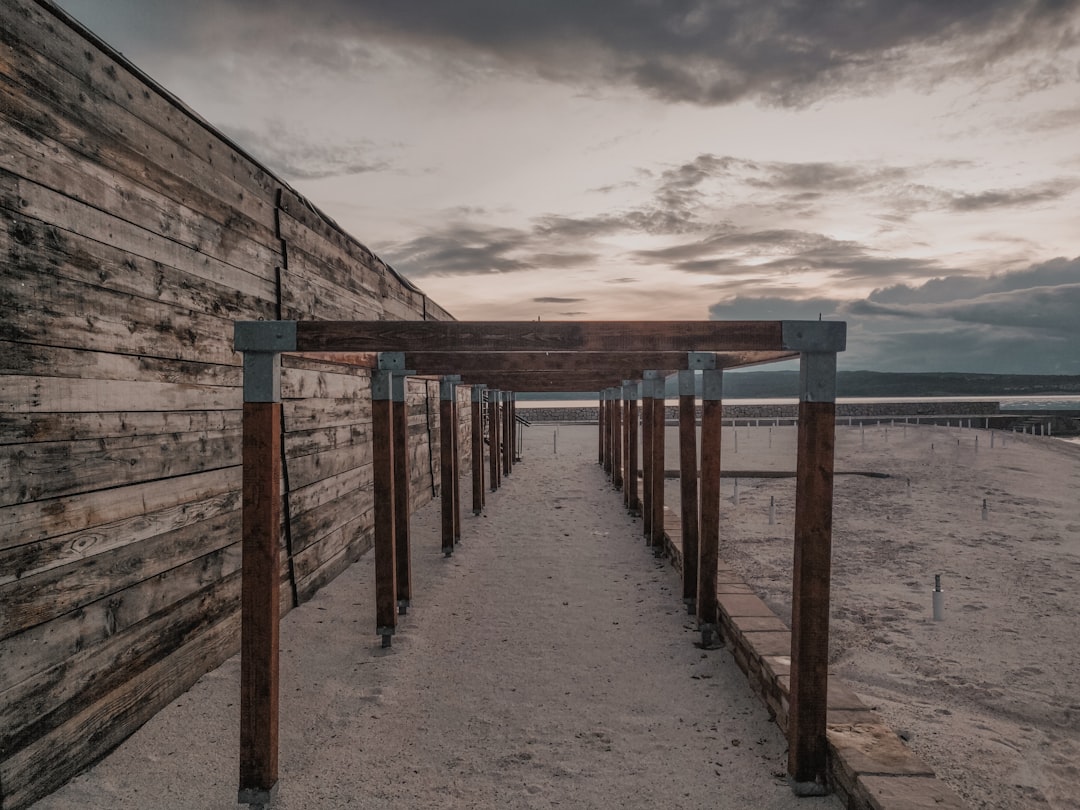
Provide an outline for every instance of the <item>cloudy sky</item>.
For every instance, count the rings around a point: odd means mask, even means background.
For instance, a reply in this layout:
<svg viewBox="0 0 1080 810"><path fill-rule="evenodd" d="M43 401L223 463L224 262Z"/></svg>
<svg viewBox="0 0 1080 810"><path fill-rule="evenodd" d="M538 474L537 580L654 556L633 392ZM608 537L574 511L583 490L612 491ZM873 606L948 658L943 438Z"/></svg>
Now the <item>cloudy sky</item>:
<svg viewBox="0 0 1080 810"><path fill-rule="evenodd" d="M193 0L183 3L136 0L59 0L66 9L275 171L461 319L843 318L849 322L849 350L840 361L848 369L1080 373L1080 0L305 0Z"/></svg>

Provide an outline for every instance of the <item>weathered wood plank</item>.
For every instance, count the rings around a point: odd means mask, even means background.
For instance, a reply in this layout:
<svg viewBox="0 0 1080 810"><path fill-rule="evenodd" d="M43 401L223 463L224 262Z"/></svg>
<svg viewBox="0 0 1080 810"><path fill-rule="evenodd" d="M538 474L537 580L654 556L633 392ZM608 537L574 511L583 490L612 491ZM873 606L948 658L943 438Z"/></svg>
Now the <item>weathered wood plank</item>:
<svg viewBox="0 0 1080 810"><path fill-rule="evenodd" d="M167 615L173 605L195 593L210 588L234 587L237 600L239 595L238 581L231 587L226 581L240 570L241 558L239 541L124 590L121 598L106 597L0 642L0 694L77 655L83 650L91 649L158 615Z"/></svg>
<svg viewBox="0 0 1080 810"><path fill-rule="evenodd" d="M246 274L235 274L224 265L204 265L189 261L184 269L134 254L117 245L108 244L40 220L7 210L0 210L0 255L6 256L6 266L29 272L43 272L87 285L105 287L116 293L125 293L135 298L173 305L183 309L220 315L228 319L241 318L267 319L275 317L276 288L272 279L262 279Z"/></svg>
<svg viewBox="0 0 1080 810"><path fill-rule="evenodd" d="M192 114L161 103L162 119L154 119L159 128L131 111L101 90L116 82L95 80L92 73L83 73L83 81L63 68L88 50L86 44L67 55L32 27L21 24L0 40L8 58L0 61L0 75L10 95L42 104L43 111L31 119L35 128L76 149L79 141L59 127L87 130L99 139L114 142L113 154L126 149L142 156L143 162L160 168L191 185L209 192L255 221L272 225L274 202L279 184L274 177L253 163L247 163L251 172L233 171L244 159L216 133L191 125ZM154 102L158 94L141 85L136 90L143 101ZM99 148L89 155L106 161L111 155ZM116 77L126 72L123 65L114 61L111 66ZM175 127L188 128L189 138L179 137ZM96 47L90 46L97 59L108 59Z"/></svg>
<svg viewBox="0 0 1080 810"><path fill-rule="evenodd" d="M362 504L371 502L373 498L373 473L371 464L366 464L320 480L306 486L292 489L289 495L290 510L294 518L325 503L332 501L351 492Z"/></svg>
<svg viewBox="0 0 1080 810"><path fill-rule="evenodd" d="M153 539L111 550L71 566L56 568L0 586L0 598L7 608L0 614L0 638L4 638L83 606L209 553L234 541L239 525L240 512L233 511L159 535Z"/></svg>
<svg viewBox="0 0 1080 810"><path fill-rule="evenodd" d="M28 442L68 441L146 435L237 430L240 426L239 411L235 410L175 411L60 413L0 413L0 444L16 444Z"/></svg>
<svg viewBox="0 0 1080 810"><path fill-rule="evenodd" d="M316 231L296 219L283 208L279 213L279 233L288 246L290 269L296 263L313 275L321 276L333 285L360 295L370 297L374 305L381 311L381 300L386 283L385 278L376 267L376 257L366 249L358 250L349 246L350 240L342 235L331 236L329 232Z"/></svg>
<svg viewBox="0 0 1080 810"><path fill-rule="evenodd" d="M135 519L144 514L172 509L182 504L209 499L240 488L240 469L238 465L179 477L149 481L144 483L0 508L0 548L7 548L60 535L90 530L110 523Z"/></svg>
<svg viewBox="0 0 1080 810"><path fill-rule="evenodd" d="M370 399L324 399L308 398L304 399L283 400L283 406L286 422L290 431L312 430L321 427L348 425L356 423L370 423L371 417Z"/></svg>
<svg viewBox="0 0 1080 810"><path fill-rule="evenodd" d="M5 286L18 292L0 326L0 338L11 341L226 365L236 365L240 361L231 346L232 320L178 308L171 305L134 299L128 294L86 285L46 273L29 272L20 267L6 268Z"/></svg>
<svg viewBox="0 0 1080 810"><path fill-rule="evenodd" d="M132 733L175 697L190 687L205 672L217 666L235 652L239 620L235 614L192 639L168 657L134 677L103 699L76 715L59 728L0 763L0 778L3 782L5 804L14 807L23 806L55 790L75 773L89 765Z"/></svg>
<svg viewBox="0 0 1080 810"><path fill-rule="evenodd" d="M684 351L499 351L481 352L429 351L407 351L406 366L423 374L454 374L459 373L545 371L570 372L576 371L611 372L618 369L637 369L639 373L629 374L624 378L639 378L641 370L650 369L680 370L688 367L688 353ZM797 356L792 352L776 353L729 352L715 354L718 367L732 367Z"/></svg>
<svg viewBox="0 0 1080 810"><path fill-rule="evenodd" d="M608 321L580 322L430 322L387 321L362 323L320 321L298 323L297 346L299 351L655 351L778 351L782 349L782 324L778 321L658 321L634 322Z"/></svg>
<svg viewBox="0 0 1080 810"><path fill-rule="evenodd" d="M0 143L4 168L18 175L50 188L66 196L139 226L245 271L252 267L271 267L280 262L280 248L270 233L263 230L261 242L249 237L243 225L251 221L237 216L218 201L193 193L178 203L153 187L119 176L115 170L104 168L96 159L92 160L43 135L34 137L15 127L2 127L0 131ZM192 205L207 204L218 215L216 220Z"/></svg>
<svg viewBox="0 0 1080 810"><path fill-rule="evenodd" d="M122 686L123 682L162 660L192 637L226 618L239 607L239 571L226 579L194 593L170 606L169 610L105 639L100 643L81 650L54 666L0 694L0 751L15 751L46 735L83 710Z"/></svg>
<svg viewBox="0 0 1080 810"><path fill-rule="evenodd" d="M335 529L294 554L294 567L298 583L298 590L304 590L304 586L328 564L341 557L343 553L349 552L352 559L358 559L361 554L374 546L374 507L371 501L364 510L355 511L348 520L344 521Z"/></svg>
<svg viewBox="0 0 1080 810"><path fill-rule="evenodd" d="M180 504L158 512L146 512L135 517L103 525L91 530L84 530L0 550L0 585L56 568L72 564L123 546L148 540L163 533L206 520L217 515L234 511L239 508L239 493L234 490L207 499Z"/></svg>
<svg viewBox="0 0 1080 810"><path fill-rule="evenodd" d="M365 400L369 397L370 385L370 372L366 369L357 369L355 373L341 373L339 368L327 371L292 368L285 366L282 373L282 399L329 398L341 398L353 400Z"/></svg>
<svg viewBox="0 0 1080 810"><path fill-rule="evenodd" d="M355 424L335 426L311 430L286 432L286 456L291 459L321 453L346 447L355 447L370 441L370 427L366 424Z"/></svg>
<svg viewBox="0 0 1080 810"><path fill-rule="evenodd" d="M5 218L16 213L116 248L148 261L172 267L208 281L230 287L247 296L269 300L277 299L273 268L248 268L246 272L180 243L160 236L149 230L125 221L0 168L0 208L4 209Z"/></svg>
<svg viewBox="0 0 1080 810"><path fill-rule="evenodd" d="M108 351L92 351L34 344L0 341L0 375L64 377L84 379L179 383L229 387L242 386L242 369L236 366L136 355L119 354ZM8 437L0 435L0 442Z"/></svg>
<svg viewBox="0 0 1080 810"><path fill-rule="evenodd" d="M289 459L289 472L291 485L298 488L307 486L317 481L337 475L344 471L372 464L371 445L360 443L309 455Z"/></svg>
<svg viewBox="0 0 1080 810"><path fill-rule="evenodd" d="M69 442L34 442L23 444L0 445L0 505L7 505L121 486L144 481L188 474L236 464L240 451L240 434L234 431L109 438Z"/></svg>
<svg viewBox="0 0 1080 810"><path fill-rule="evenodd" d="M374 499L370 497L361 497L362 493L346 492L338 498L321 504L293 518L292 525L294 553L298 553L313 544L320 543L323 538L371 510L374 504Z"/></svg>

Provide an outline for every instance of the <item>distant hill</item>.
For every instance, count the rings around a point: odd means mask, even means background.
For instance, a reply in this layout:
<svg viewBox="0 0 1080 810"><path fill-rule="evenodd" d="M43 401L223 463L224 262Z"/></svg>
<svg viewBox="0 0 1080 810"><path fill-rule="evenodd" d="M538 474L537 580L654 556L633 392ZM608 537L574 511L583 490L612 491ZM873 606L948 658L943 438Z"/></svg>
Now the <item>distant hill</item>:
<svg viewBox="0 0 1080 810"><path fill-rule="evenodd" d="M839 371L837 382L838 396L867 398L1059 395L1080 395L1080 375L1024 375L957 373L898 373L863 371ZM798 392L798 371L750 371L724 374L724 397L732 399L795 398ZM582 394L547 394L528 395L528 400L582 400ZM667 381L667 397L677 397L677 379L673 377Z"/></svg>
<svg viewBox="0 0 1080 810"><path fill-rule="evenodd" d="M931 397L1065 395L1080 395L1080 375L1025 375L957 373L897 373L862 371L839 371L837 377L837 395L841 397ZM726 374L724 380L724 398L769 398L798 396L798 371L758 371Z"/></svg>

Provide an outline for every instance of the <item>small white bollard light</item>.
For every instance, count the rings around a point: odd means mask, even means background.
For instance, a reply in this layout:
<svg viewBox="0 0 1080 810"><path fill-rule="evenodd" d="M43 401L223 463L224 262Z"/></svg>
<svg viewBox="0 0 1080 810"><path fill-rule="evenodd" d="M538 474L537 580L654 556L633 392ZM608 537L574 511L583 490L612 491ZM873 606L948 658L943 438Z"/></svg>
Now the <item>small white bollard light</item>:
<svg viewBox="0 0 1080 810"><path fill-rule="evenodd" d="M941 574L935 574L935 585L932 597L932 613L934 621L943 621L944 617L944 595L941 586Z"/></svg>

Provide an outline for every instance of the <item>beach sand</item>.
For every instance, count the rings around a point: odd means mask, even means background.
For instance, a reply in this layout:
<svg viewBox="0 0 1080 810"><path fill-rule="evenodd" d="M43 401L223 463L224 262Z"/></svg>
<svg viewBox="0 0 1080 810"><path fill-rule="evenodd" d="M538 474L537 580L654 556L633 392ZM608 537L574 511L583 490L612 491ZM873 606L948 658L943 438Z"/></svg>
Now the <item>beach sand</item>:
<svg viewBox="0 0 1080 810"><path fill-rule="evenodd" d="M1080 601L1080 448L1075 443L997 432L992 450L986 430L883 425L838 428L835 470L885 472L889 479L839 474L835 481L830 670L848 683L941 777L975 808L1080 808ZM740 479L738 506L734 502L734 480L723 480L721 553L784 621L789 621L794 479ZM723 448L723 469L794 469L795 428L776 428L770 429L739 427L737 454L730 430ZM941 574L945 609L943 622L932 621L934 574ZM676 430L667 429L668 469L677 468ZM666 486L666 503L678 508L678 480ZM777 524L768 525L770 497L775 498Z"/></svg>
<svg viewBox="0 0 1080 810"><path fill-rule="evenodd" d="M553 452L550 430L528 430L525 457L479 519L467 510L462 519L463 543L449 560L440 554L438 502L420 509L413 519L414 602L388 653L380 649L374 626L373 562L369 554L307 603L283 617L279 810L333 810L337 808L680 808L840 810L837 798L796 799L785 778L786 743L726 650L703 651L692 644L699 637L681 602L678 576L667 561L657 561L643 542L640 521L629 516L596 462L596 429L580 428ZM34 807L117 810L233 808L237 805L239 660L235 657L205 677L98 765ZM462 500L471 504L471 484L463 481Z"/></svg>

